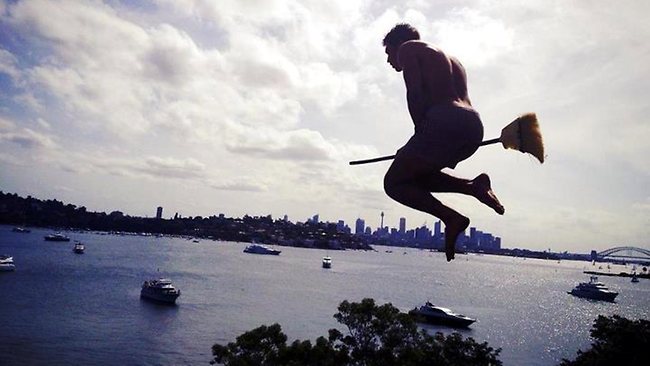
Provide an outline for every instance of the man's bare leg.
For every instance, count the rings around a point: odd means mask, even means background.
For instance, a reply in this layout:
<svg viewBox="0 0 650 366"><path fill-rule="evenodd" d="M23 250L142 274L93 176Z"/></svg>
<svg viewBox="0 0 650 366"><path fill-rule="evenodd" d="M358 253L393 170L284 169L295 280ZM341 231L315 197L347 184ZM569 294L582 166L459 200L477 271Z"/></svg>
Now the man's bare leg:
<svg viewBox="0 0 650 366"><path fill-rule="evenodd" d="M469 226L470 220L456 211L443 204L431 195L430 191L424 187L419 183L417 178L427 174L435 174L428 168L421 168L427 165L419 162L414 158L401 158L398 156L393 163L386 174L384 182L384 187L387 194L395 200L407 206L423 212L428 213L442 220L445 225L445 249L447 260L450 261L454 259L455 245L458 235L462 232Z"/></svg>
<svg viewBox="0 0 650 366"><path fill-rule="evenodd" d="M484 173L482 173L471 181L471 184L473 191L472 197L473 196L486 205L494 209L498 214L503 215L505 212L505 208L501 204L492 189L490 179L488 175Z"/></svg>
<svg viewBox="0 0 650 366"><path fill-rule="evenodd" d="M503 215L505 210L492 190L489 176L483 173L471 180L455 177L440 171L436 171L428 174L417 180L430 192L447 192L460 193L472 196L476 198L481 202L494 210L498 214Z"/></svg>
<svg viewBox="0 0 650 366"><path fill-rule="evenodd" d="M448 222L444 222L445 224L445 251L446 257L448 262L455 258L455 247L458 236L469 226L470 221L467 217L461 216Z"/></svg>

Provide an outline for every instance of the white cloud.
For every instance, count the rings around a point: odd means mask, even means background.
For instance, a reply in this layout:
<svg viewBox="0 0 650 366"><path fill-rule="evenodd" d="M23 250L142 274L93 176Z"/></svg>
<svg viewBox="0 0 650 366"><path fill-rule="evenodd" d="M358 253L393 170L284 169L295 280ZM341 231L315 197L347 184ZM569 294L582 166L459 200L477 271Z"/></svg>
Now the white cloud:
<svg viewBox="0 0 650 366"><path fill-rule="evenodd" d="M211 187L217 190L231 191L252 192L263 192L268 191L268 187L264 184L258 182L254 180L238 180L240 181L221 182L217 182L210 184Z"/></svg>
<svg viewBox="0 0 650 366"><path fill-rule="evenodd" d="M317 132L309 130L297 130L284 133L277 133L272 130L255 130L249 129L245 132L241 129L237 135L232 135L230 140L226 142L226 146L229 151L240 154L254 155L263 158L294 160L330 160L336 147L324 140L322 136Z"/></svg>
<svg viewBox="0 0 650 366"><path fill-rule="evenodd" d="M12 130L15 128L15 124L10 120L2 117L1 115L0 117L0 132Z"/></svg>
<svg viewBox="0 0 650 366"><path fill-rule="evenodd" d="M85 159L85 169L89 169L101 173L107 173L112 175L123 176L156 178L166 178L186 180L202 179L206 176L205 165L192 158L182 159L167 157L150 156L137 159L111 158L103 158L99 156L90 156Z"/></svg>
<svg viewBox="0 0 650 366"><path fill-rule="evenodd" d="M58 148L58 145L52 135L40 132L27 127L20 127L11 119L0 117L0 141L3 141L14 144L31 152L38 150L46 151Z"/></svg>
<svg viewBox="0 0 650 366"><path fill-rule="evenodd" d="M13 79L18 79L19 73L17 67L17 60L15 56L10 52L4 49L0 49L0 72L9 75Z"/></svg>
<svg viewBox="0 0 650 366"><path fill-rule="evenodd" d="M153 157L149 157L144 160L143 165L137 168L150 175L162 177L185 178L200 177L205 174L205 165L191 158L180 160L182 159Z"/></svg>
<svg viewBox="0 0 650 366"><path fill-rule="evenodd" d="M51 148L55 148L58 146L51 137L28 128L24 128L13 132L0 132L0 141L7 141L18 145L26 149Z"/></svg>
<svg viewBox="0 0 650 366"><path fill-rule="evenodd" d="M432 25L432 32L435 36L433 40L444 50L450 54L459 58L466 67L479 67L491 63L512 50L515 32L500 20L488 16L470 8L459 8L451 11L447 18L436 22ZM419 22L426 24L426 18Z"/></svg>
<svg viewBox="0 0 650 366"><path fill-rule="evenodd" d="M42 118L38 118L37 121L38 125L42 127L43 128L47 129L51 129L51 125L46 120Z"/></svg>

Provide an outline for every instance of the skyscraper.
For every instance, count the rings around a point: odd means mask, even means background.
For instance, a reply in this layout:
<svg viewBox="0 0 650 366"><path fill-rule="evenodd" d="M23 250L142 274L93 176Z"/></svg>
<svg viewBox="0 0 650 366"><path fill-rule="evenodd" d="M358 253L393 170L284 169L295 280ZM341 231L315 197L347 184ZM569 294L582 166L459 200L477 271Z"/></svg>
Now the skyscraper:
<svg viewBox="0 0 650 366"><path fill-rule="evenodd" d="M406 218L402 217L401 219L400 217L399 228L399 233L403 235L405 234L406 230Z"/></svg>
<svg viewBox="0 0 650 366"><path fill-rule="evenodd" d="M360 235L364 234L365 230L365 222L363 219L359 218L356 220L355 227L355 234Z"/></svg>
<svg viewBox="0 0 650 366"><path fill-rule="evenodd" d="M157 219L161 219L162 217L163 207L159 206L158 208L157 206L157 210L156 217Z"/></svg>
<svg viewBox="0 0 650 366"><path fill-rule="evenodd" d="M383 222L384 220L384 213L382 210L380 217L381 215L380 229L382 229L383 231L384 226Z"/></svg>
<svg viewBox="0 0 650 366"><path fill-rule="evenodd" d="M343 232L345 228L345 224L344 220L338 220L338 222L336 226L338 232Z"/></svg>
<svg viewBox="0 0 650 366"><path fill-rule="evenodd" d="M441 221L439 220L434 223L434 237L436 238L440 238L441 236Z"/></svg>

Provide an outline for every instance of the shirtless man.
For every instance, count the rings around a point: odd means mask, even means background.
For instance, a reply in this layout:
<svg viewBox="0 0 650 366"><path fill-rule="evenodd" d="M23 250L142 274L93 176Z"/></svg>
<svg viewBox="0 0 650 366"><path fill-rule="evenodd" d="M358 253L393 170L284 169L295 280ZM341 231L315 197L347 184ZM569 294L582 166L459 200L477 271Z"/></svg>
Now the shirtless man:
<svg viewBox="0 0 650 366"><path fill-rule="evenodd" d="M408 110L415 127L415 133L398 152L384 179L384 189L389 197L411 208L428 213L440 219L445 225L445 251L448 262L454 259L456 239L469 226L470 220L432 196L431 192L453 192L472 196L502 215L505 211L492 190L489 176L483 173L471 180L454 177L440 170L447 168L455 168L456 164L470 157L478 148L483 138L483 126L478 113L472 108L467 89L467 80L465 70L458 60L448 56L442 50L419 40L419 31L407 24L397 24L383 39L388 63L398 72L402 71L407 91Z"/></svg>

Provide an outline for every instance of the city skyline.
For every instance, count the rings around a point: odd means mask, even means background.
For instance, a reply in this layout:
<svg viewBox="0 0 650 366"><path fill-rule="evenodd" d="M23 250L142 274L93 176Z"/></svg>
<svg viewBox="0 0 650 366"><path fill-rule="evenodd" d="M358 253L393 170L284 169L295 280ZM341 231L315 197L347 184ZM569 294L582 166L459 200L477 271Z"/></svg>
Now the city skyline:
<svg viewBox="0 0 650 366"><path fill-rule="evenodd" d="M385 214L382 210L379 214L380 219L380 223L373 231L373 226L367 225L364 218L358 217L354 222L354 229L342 219L334 221L321 221L318 213L306 218L304 222L335 224L338 231L356 235L384 237L396 240L401 240L407 245L412 246L418 242L433 245L444 246L444 241L443 224L441 220L434 221L431 227L433 230L428 227L426 222L418 226L407 229L407 219L404 217L399 217L398 226L391 227L390 224L384 224L384 218ZM491 233L480 230L476 227L471 226L459 234L456 244L460 247L466 247L470 249L477 249L480 247L491 250L497 250L502 248L502 238ZM160 219L164 207L158 206L156 209L156 218ZM288 214L284 214L281 219L286 222L299 223L300 220L293 221L289 219ZM175 219L183 216L176 213L170 218ZM213 216L226 217L224 213L220 213ZM259 216L273 218L271 214ZM524 245L518 248L527 249ZM470 234L467 235L468 230Z"/></svg>
<svg viewBox="0 0 650 366"><path fill-rule="evenodd" d="M490 175L494 190L507 211L501 217L471 197L454 194L435 194L442 201L472 219L469 225L500 234L504 242L532 249L579 252L621 245L647 247L650 234L650 164L650 129L643 87L650 82L650 25L641 15L650 11L649 1L633 0L620 4L606 1L570 2L560 0L431 2L274 0L261 2L188 0L170 1L1 1L0 6L0 190L47 199L55 198L96 211L123 211L136 216L153 216L152 207L163 206L166 212L203 217L220 211L234 217L267 215L306 218L318 211L322 220L351 222L360 216L375 221L375 212L384 212L387 223L405 217L409 223L436 222L435 218L395 203L382 190L388 162L349 167L348 161L393 154L414 132L407 109L403 76L390 69L380 40L397 22L409 22L419 29L423 39L458 57L467 70L470 99L484 121L486 139L498 136L503 127L521 113L537 112L548 155L543 165L523 154L494 145L482 148L450 173L470 179L483 172Z"/></svg>

